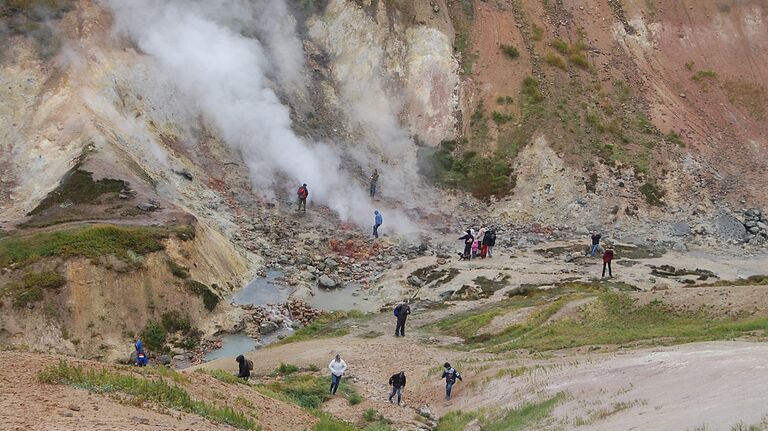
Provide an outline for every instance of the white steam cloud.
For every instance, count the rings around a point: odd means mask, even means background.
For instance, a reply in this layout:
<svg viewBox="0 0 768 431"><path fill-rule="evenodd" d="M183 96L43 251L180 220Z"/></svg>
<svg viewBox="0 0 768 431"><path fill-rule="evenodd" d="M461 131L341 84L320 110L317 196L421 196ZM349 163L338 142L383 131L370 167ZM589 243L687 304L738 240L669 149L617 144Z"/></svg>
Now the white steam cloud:
<svg viewBox="0 0 768 431"><path fill-rule="evenodd" d="M156 60L157 70L173 79L180 92L214 125L225 142L240 152L249 168L254 184L268 190L281 174L292 181L279 187L294 193L297 185L308 183L310 190L310 198L331 208L343 219L352 221L361 226L369 226L373 219L374 204L368 199L367 192L342 169L340 155L335 147L324 143L308 143L293 132L288 108L281 103L273 87L277 83L287 90L296 89L303 91L303 52L300 41L295 33L295 22L288 12L283 0L104 0L114 13L117 31L135 41L142 51ZM385 226L404 232L412 230L410 221L401 212L384 208Z"/></svg>

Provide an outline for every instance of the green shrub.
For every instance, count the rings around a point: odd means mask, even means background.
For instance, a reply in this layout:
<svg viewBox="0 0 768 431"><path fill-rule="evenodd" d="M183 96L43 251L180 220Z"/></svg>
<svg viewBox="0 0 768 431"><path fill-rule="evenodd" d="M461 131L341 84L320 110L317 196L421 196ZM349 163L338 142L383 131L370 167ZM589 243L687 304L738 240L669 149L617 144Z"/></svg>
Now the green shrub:
<svg viewBox="0 0 768 431"><path fill-rule="evenodd" d="M370 408L363 412L363 419L367 422L372 422L378 420L379 416L379 412L376 409Z"/></svg>
<svg viewBox="0 0 768 431"><path fill-rule="evenodd" d="M569 56L570 62L575 65L583 69L587 70L591 67L585 55L581 53L574 53Z"/></svg>
<svg viewBox="0 0 768 431"><path fill-rule="evenodd" d="M514 59L518 58L520 54L517 48L513 46L503 44L502 43L500 47L502 51L502 52L508 56L509 58Z"/></svg>
<svg viewBox="0 0 768 431"><path fill-rule="evenodd" d="M162 326L167 332L171 333L180 331L186 333L191 330L191 323L188 315L183 315L178 311L174 310L166 312L161 315L161 320Z"/></svg>
<svg viewBox="0 0 768 431"><path fill-rule="evenodd" d="M19 281L8 284L3 291L13 297L13 306L20 309L30 303L41 301L44 296L43 288L53 290L61 287L66 283L66 279L58 273L51 271L43 272L25 273Z"/></svg>
<svg viewBox="0 0 768 431"><path fill-rule="evenodd" d="M187 288L193 293L197 295L202 298L205 308L209 311L213 311L217 305L220 299L211 289L211 288L204 284L195 280L187 279L186 284Z"/></svg>
<svg viewBox="0 0 768 431"><path fill-rule="evenodd" d="M94 181L92 177L92 173L84 170L76 170L67 174L62 180L60 185L45 198L41 201L39 205L28 214L35 215L51 207L59 205L66 202L76 204L91 204L98 203L98 199L103 195L109 193L116 194L129 185L125 181L106 178Z"/></svg>
<svg viewBox="0 0 768 431"><path fill-rule="evenodd" d="M299 371L299 367L295 366L295 365L283 363L281 362L279 366L276 368L275 373L279 375L287 375L292 374L298 371Z"/></svg>
<svg viewBox="0 0 768 431"><path fill-rule="evenodd" d="M153 321L150 321L143 330L141 334L141 338L144 344L149 350L160 351L164 350L167 335L166 331L161 324Z"/></svg>
<svg viewBox="0 0 768 431"><path fill-rule="evenodd" d="M350 393L348 397L348 401L349 405L353 405L353 406L361 403L362 401L362 397L356 393Z"/></svg>
<svg viewBox="0 0 768 431"><path fill-rule="evenodd" d="M536 41L541 41L543 38L544 29L536 24L534 23L532 26L533 40Z"/></svg>
<svg viewBox="0 0 768 431"><path fill-rule="evenodd" d="M167 262L169 268L173 276L183 279L187 279L190 276L188 268L178 264L174 261L169 258Z"/></svg>
<svg viewBox="0 0 768 431"><path fill-rule="evenodd" d="M258 429L255 423L244 414L236 411L229 407L223 407L192 399L189 394L183 388L168 383L162 379L152 380L132 375L114 373L101 369L88 370L78 366L71 366L62 361L56 366L51 367L39 374L38 378L42 383L67 385L77 388L99 393L122 393L135 397L139 400L146 400L154 402L164 407L178 410L199 415L214 422L230 425L237 428L254 430Z"/></svg>
<svg viewBox="0 0 768 431"><path fill-rule="evenodd" d="M571 50L567 42L563 41L562 39L556 38L551 42L552 47L557 51L562 54L568 54L572 51Z"/></svg>
<svg viewBox="0 0 768 431"><path fill-rule="evenodd" d="M494 122L498 125L501 125L514 120L514 119L513 115L509 114L503 114L499 112L495 111L492 114L492 118Z"/></svg>
<svg viewBox="0 0 768 431"><path fill-rule="evenodd" d="M711 70L699 70L693 75L691 79L697 82L712 81L717 80L718 74Z"/></svg>
<svg viewBox="0 0 768 431"><path fill-rule="evenodd" d="M668 142L678 146L684 147L685 145L683 141L681 136L676 132L674 131L670 131L669 133L665 135L665 138Z"/></svg>
<svg viewBox="0 0 768 431"><path fill-rule="evenodd" d="M549 65L563 70L567 70L567 65L564 59L559 55L552 52L548 52L545 57L545 62Z"/></svg>
<svg viewBox="0 0 768 431"><path fill-rule="evenodd" d="M651 182L645 182L639 189L645 198L646 202L651 205L657 206L661 206L663 204L663 200L664 192L656 187L656 185Z"/></svg>
<svg viewBox="0 0 768 431"><path fill-rule="evenodd" d="M333 397L329 392L330 384L330 377L320 377L304 374L295 373L286 376L282 379L265 384L263 387L275 393L284 395L303 408L317 409L326 401ZM342 379L339 390L343 394L350 398L355 392L347 385L347 379Z"/></svg>

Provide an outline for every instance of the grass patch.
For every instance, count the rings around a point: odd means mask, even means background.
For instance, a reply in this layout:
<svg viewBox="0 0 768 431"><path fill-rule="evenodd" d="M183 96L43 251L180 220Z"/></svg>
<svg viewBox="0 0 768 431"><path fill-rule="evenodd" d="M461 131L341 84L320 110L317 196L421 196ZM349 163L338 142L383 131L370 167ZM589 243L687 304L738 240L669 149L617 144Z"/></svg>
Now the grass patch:
<svg viewBox="0 0 768 431"><path fill-rule="evenodd" d="M164 312L161 316L161 323L163 328L168 332L189 332L192 328L189 316L175 310Z"/></svg>
<svg viewBox="0 0 768 431"><path fill-rule="evenodd" d="M233 374L224 370L220 369L204 369L200 368L195 370L196 373L205 374L211 376L224 383L231 384L241 384L248 385L248 383L245 379L239 378Z"/></svg>
<svg viewBox="0 0 768 431"><path fill-rule="evenodd" d="M36 208L31 211L28 215L33 215L38 214L49 208L66 203L75 204L98 204L101 196L107 194L116 194L128 186L125 181L107 178L95 181L93 180L92 173L84 170L76 170L69 173L62 179L61 184L44 198Z"/></svg>
<svg viewBox="0 0 768 431"><path fill-rule="evenodd" d="M534 41L539 41L543 40L544 29L536 24L532 24L532 37Z"/></svg>
<svg viewBox="0 0 768 431"><path fill-rule="evenodd" d="M451 411L441 417L434 431L464 431L467 427L468 424L478 417L477 413L464 412L460 410L456 411Z"/></svg>
<svg viewBox="0 0 768 431"><path fill-rule="evenodd" d="M708 286L712 287L721 286L747 286L768 285L768 275L755 275L744 279L730 280L720 280L713 283L709 283L699 286Z"/></svg>
<svg viewBox="0 0 768 431"><path fill-rule="evenodd" d="M261 385L274 393L279 394L294 402L302 407L310 409L317 409L326 401L333 397L329 392L330 385L331 381L330 377L320 377L307 374L290 374L281 379ZM357 395L353 389L347 384L347 379L342 379L341 383L338 390L350 399L353 395Z"/></svg>
<svg viewBox="0 0 768 431"><path fill-rule="evenodd" d="M319 338L331 338L340 337L349 334L348 325L342 325L341 322L347 318L361 317L365 315L358 312L338 312L333 312L325 313L307 325L297 330L290 336L270 345L276 345L285 344Z"/></svg>
<svg viewBox="0 0 768 431"><path fill-rule="evenodd" d="M514 59L518 58L520 54L518 49L516 47L508 45L502 44L501 44L500 48L503 53L510 59Z"/></svg>
<svg viewBox="0 0 768 431"><path fill-rule="evenodd" d="M681 147L685 147L685 145L683 141L681 136L676 132L675 131L671 131L665 135L665 137L666 141L677 146Z"/></svg>
<svg viewBox="0 0 768 431"><path fill-rule="evenodd" d="M173 276L183 279L187 279L190 275L189 272L189 268L183 266L178 264L174 260L168 259L167 263L169 268Z"/></svg>
<svg viewBox="0 0 768 431"><path fill-rule="evenodd" d="M279 366L276 368L275 373L277 375L289 375L295 373L299 371L299 367L291 364L282 363L282 361Z"/></svg>
<svg viewBox="0 0 768 431"><path fill-rule="evenodd" d="M190 280L186 280L186 286L189 291L199 296L203 301L205 308L209 311L213 311L221 299L214 293L210 287L198 281L189 279Z"/></svg>
<svg viewBox="0 0 768 431"><path fill-rule="evenodd" d="M579 52L580 53L573 53L568 57L570 62L580 68L586 70L590 70L590 65L588 60L584 54Z"/></svg>
<svg viewBox="0 0 768 431"><path fill-rule="evenodd" d="M165 348L165 342L167 337L167 333L163 325L157 322L151 321L150 320L142 331L141 336L143 343L148 349L156 351L163 351Z"/></svg>
<svg viewBox="0 0 768 431"><path fill-rule="evenodd" d="M545 99L544 95L541 89L539 81L534 78L529 76L524 79L521 92L522 96L522 114L525 119L535 115L543 114L544 108L542 105Z"/></svg>
<svg viewBox="0 0 768 431"><path fill-rule="evenodd" d="M511 114L504 114L497 111L493 111L491 116L494 123L500 126L501 125L505 124L514 120L514 116Z"/></svg>
<svg viewBox="0 0 768 431"><path fill-rule="evenodd" d="M379 331L368 331L368 332L360 334L359 337L361 338L368 339L372 339L377 338L384 335L384 333Z"/></svg>
<svg viewBox="0 0 768 431"><path fill-rule="evenodd" d="M568 43L558 38L556 38L551 41L551 46L558 52L565 55L565 54L569 54L571 51L570 47L569 47Z"/></svg>
<svg viewBox="0 0 768 431"><path fill-rule="evenodd" d="M46 232L23 236L8 237L0 239L0 266L7 266L11 264L22 266L36 261L42 258L57 257L83 257L92 258L112 254L125 261L131 261L129 251L139 256L164 249L163 241L168 238L169 234L174 229L164 228L119 226L113 225L92 225L83 227L52 232Z"/></svg>
<svg viewBox="0 0 768 431"><path fill-rule="evenodd" d="M639 189L639 190L644 197L647 203L653 206L659 206L663 205L664 192L657 187L653 182L648 181L643 184Z"/></svg>
<svg viewBox="0 0 768 431"><path fill-rule="evenodd" d="M188 393L183 388L168 383L161 378L157 380L152 380L125 374L114 373L104 370L93 369L89 370L78 366L72 366L62 361L57 365L49 368L38 375L39 380L43 383L66 385L98 393L123 393L144 400L150 401L164 407L199 415L217 423L225 424L242 429L258 430L254 421L241 412L236 411L229 407L223 407L192 399Z"/></svg>
<svg viewBox="0 0 768 431"><path fill-rule="evenodd" d="M723 86L730 103L735 106L744 109L753 119L760 120L765 118L766 111L768 108L768 95L765 88L762 85L755 83L731 80L727 80Z"/></svg>
<svg viewBox="0 0 768 431"><path fill-rule="evenodd" d="M693 75L691 79L695 81L700 83L704 82L715 81L718 79L718 75L716 72L706 69L708 70L699 70Z"/></svg>
<svg viewBox="0 0 768 431"><path fill-rule="evenodd" d="M42 300L44 296L44 290L54 290L60 288L66 283L66 279L58 273L52 271L36 272L24 274L20 281L9 283L2 291L2 293L11 296L13 301L14 308L21 308L25 306L29 303L34 303Z"/></svg>
<svg viewBox="0 0 768 431"><path fill-rule="evenodd" d="M567 70L567 65L564 59L560 55L550 52L545 55L545 62L549 65L558 68L562 70Z"/></svg>
<svg viewBox="0 0 768 431"><path fill-rule="evenodd" d="M506 412L503 417L482 426L482 431L515 431L527 429L536 429L535 425L549 417L556 405L563 401L566 397L563 391L551 397L538 402L526 403L521 406Z"/></svg>

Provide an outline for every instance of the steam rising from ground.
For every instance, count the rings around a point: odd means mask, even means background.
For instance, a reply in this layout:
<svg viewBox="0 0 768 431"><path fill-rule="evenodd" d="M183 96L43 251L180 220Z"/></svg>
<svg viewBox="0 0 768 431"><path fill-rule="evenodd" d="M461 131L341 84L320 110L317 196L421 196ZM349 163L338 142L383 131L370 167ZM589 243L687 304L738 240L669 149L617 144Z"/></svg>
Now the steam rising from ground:
<svg viewBox="0 0 768 431"><path fill-rule="evenodd" d="M365 190L342 170L339 149L325 143L308 143L293 132L288 108L282 104L274 90L270 76L285 88L303 88L303 53L299 39L295 36L295 23L288 13L283 0L261 0L254 2L242 0L104 0L114 13L118 31L134 40L141 50L156 60L160 72L172 78L183 95L214 125L225 142L239 151L249 168L254 184L261 189L270 189L281 174L292 182L278 187L293 194L298 184L308 183L312 200L321 202L337 212L342 219L350 220L361 226L370 226L374 208ZM410 230L411 224L401 212L384 209L385 226L404 232Z"/></svg>

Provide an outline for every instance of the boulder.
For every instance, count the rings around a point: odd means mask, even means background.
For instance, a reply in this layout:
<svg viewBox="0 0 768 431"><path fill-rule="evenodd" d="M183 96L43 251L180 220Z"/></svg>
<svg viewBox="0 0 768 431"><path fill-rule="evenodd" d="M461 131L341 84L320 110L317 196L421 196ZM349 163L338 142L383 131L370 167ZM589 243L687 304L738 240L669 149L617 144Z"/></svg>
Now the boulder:
<svg viewBox="0 0 768 431"><path fill-rule="evenodd" d="M408 283L412 285L412 286L419 287L423 286L424 282L418 277L414 275L412 275L407 278Z"/></svg>
<svg viewBox="0 0 768 431"><path fill-rule="evenodd" d="M278 330L279 328L278 324L274 322L270 321L266 321L261 323L259 327L259 332L262 334L269 334L274 332Z"/></svg>
<svg viewBox="0 0 768 431"><path fill-rule="evenodd" d="M691 228L689 224L685 222L676 222L671 225L671 236L685 236L691 234Z"/></svg>
<svg viewBox="0 0 768 431"><path fill-rule="evenodd" d="M746 230L743 224L733 216L724 213L714 219L715 229L719 237L724 240L742 240L746 235Z"/></svg>
<svg viewBox="0 0 768 431"><path fill-rule="evenodd" d="M332 278L325 274L320 277L318 281L320 286L324 288L328 288L328 289L337 287L338 283Z"/></svg>
<svg viewBox="0 0 768 431"><path fill-rule="evenodd" d="M158 362L159 362L163 365L167 365L171 364L172 361L170 356L163 354L165 355L160 355L158 358Z"/></svg>
<svg viewBox="0 0 768 431"><path fill-rule="evenodd" d="M338 267L338 263L333 259L329 257L324 260L325 265L328 269L332 270L336 270Z"/></svg>

